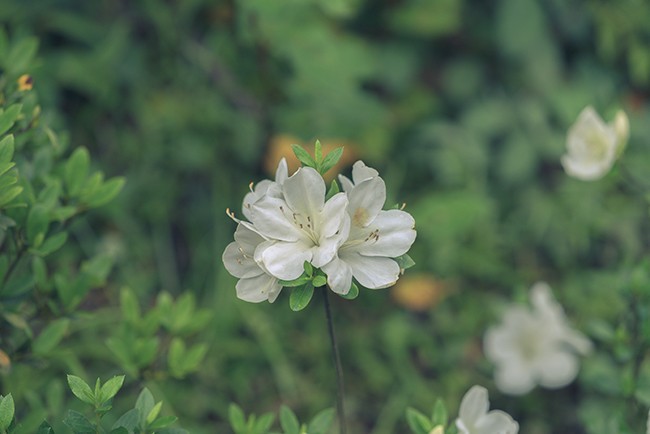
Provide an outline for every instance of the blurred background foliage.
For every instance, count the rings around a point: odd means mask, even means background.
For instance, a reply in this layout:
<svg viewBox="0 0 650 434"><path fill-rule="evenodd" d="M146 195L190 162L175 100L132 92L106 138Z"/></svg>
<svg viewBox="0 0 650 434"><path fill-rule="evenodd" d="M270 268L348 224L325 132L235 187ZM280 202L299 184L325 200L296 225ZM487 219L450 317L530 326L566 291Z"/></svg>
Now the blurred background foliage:
<svg viewBox="0 0 650 434"><path fill-rule="evenodd" d="M334 307L346 373L351 432L380 434L405 432L404 409L408 405L427 409L438 396L454 402L475 382L492 388L491 369L481 354L481 332L498 317L499 307L512 299L523 300L530 285L541 278L550 282L574 323L611 354L586 360L579 382L561 391L538 391L517 400L492 392L494 407L506 409L521 422L521 432L612 432L631 411L643 415L650 403L650 367L628 370L633 356L615 348L639 344L626 328L631 277L642 293L650 284L647 273L633 271L648 253L648 210L642 196L647 190L650 74L650 3L637 0L273 0L97 0L5 0L0 3L0 21L19 59L3 60L4 79L30 73L47 123L74 149L85 145L97 169L128 179L121 194L108 205L69 225L70 240L56 255L78 266L95 254L112 258L83 303L66 317L70 323L51 357L29 358L23 363L13 360L0 379L26 411L38 409L40 415L56 413L63 395L63 371L93 377L127 373L127 391L136 396L143 383L165 402L192 433L226 432L228 404L236 401L248 412L274 411L284 402L304 421L332 403L335 390L322 312L290 313L285 294L275 304L249 305L235 298L234 283L219 259L235 228L224 209L238 209L249 182L271 176L281 155L290 157L290 143L311 144L317 138L327 145L347 147L343 170L357 158L378 169L388 184L389 203L405 202L418 223L418 238L411 253L417 264L393 289L363 293L354 303L338 299ZM600 182L586 183L567 178L560 165L566 130L586 104L592 104L608 119L622 106L631 117L631 143L616 170ZM620 395L631 396L623 410Z"/></svg>

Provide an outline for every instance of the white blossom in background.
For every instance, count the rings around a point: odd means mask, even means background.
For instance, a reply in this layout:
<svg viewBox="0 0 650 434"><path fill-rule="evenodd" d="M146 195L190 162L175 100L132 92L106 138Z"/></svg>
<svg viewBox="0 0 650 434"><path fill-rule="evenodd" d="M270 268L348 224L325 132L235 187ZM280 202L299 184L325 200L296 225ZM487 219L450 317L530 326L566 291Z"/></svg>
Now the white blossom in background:
<svg viewBox="0 0 650 434"><path fill-rule="evenodd" d="M240 222L234 235L235 241L229 244L224 251L222 258L224 264L229 273L240 279L236 285L237 297L245 301L257 303L265 301L274 302L283 287L278 283L278 279L272 276L259 264L254 259L255 250L265 239L247 226Z"/></svg>
<svg viewBox="0 0 650 434"><path fill-rule="evenodd" d="M363 286L370 289L384 288L393 285L399 278L400 268L397 262L393 259L407 253L416 238L415 221L410 214L401 210L382 211L386 198L386 189L384 181L379 177L376 170L366 166L362 161L357 161L352 168L352 181L342 175L339 178L349 202L347 210L350 220L349 237L340 245L336 256L321 268L328 275L328 284L333 291L343 295L347 294L351 286L353 277Z"/></svg>
<svg viewBox="0 0 650 434"><path fill-rule="evenodd" d="M469 389L462 399L459 411L459 415L455 422L460 434L517 434L519 427L517 422L513 420L511 416L505 412L498 410L489 411L489 404L488 391L483 387L476 385Z"/></svg>
<svg viewBox="0 0 650 434"><path fill-rule="evenodd" d="M565 386L574 380L579 370L579 355L586 355L591 349L591 343L584 335L570 327L562 308L553 297L550 287L546 283L538 282L531 288L530 295L532 310L519 306L512 306L505 311L500 325L488 329L484 337L484 353L495 365L495 384L502 392L518 395L527 393L537 385L549 388L557 388Z"/></svg>
<svg viewBox="0 0 650 434"><path fill-rule="evenodd" d="M346 212L348 200L344 193L338 193L325 202L326 187L322 176L311 167L303 167L282 183L281 189L282 197L264 196L251 205L249 210L251 222L260 235L268 239L255 249L255 260L274 277L284 280L294 280L303 273L303 265L306 261L319 268L330 262L336 254L338 247L347 236L349 229L349 218Z"/></svg>
<svg viewBox="0 0 650 434"><path fill-rule="evenodd" d="M570 127L567 137L567 153L561 157L561 162L567 174L575 178L585 181L591 181L599 179L608 173L626 145L629 133L629 122L625 113L621 110L616 114L615 119L607 125L590 105L583 109L575 123Z"/></svg>

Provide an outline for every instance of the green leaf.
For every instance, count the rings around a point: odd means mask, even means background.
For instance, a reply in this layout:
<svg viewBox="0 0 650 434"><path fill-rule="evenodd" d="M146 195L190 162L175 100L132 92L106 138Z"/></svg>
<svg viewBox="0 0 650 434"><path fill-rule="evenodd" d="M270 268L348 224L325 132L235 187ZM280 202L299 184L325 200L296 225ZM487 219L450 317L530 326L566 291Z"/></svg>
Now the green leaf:
<svg viewBox="0 0 650 434"><path fill-rule="evenodd" d="M343 147L339 147L328 153L324 159L320 167L320 174L324 174L337 164L341 157L343 153L344 149Z"/></svg>
<svg viewBox="0 0 650 434"><path fill-rule="evenodd" d="M292 144L291 146L294 153L300 162L306 167L311 167L315 169L317 168L317 164L311 156L305 149L298 145Z"/></svg>
<svg viewBox="0 0 650 434"><path fill-rule="evenodd" d="M6 431L9 427L13 419L15 410L14 402L11 392L0 400L0 431Z"/></svg>
<svg viewBox="0 0 650 434"><path fill-rule="evenodd" d="M278 281L282 286L287 287L296 287L301 286L307 283L312 279L308 276L304 274L302 275L296 279L291 281L279 280Z"/></svg>
<svg viewBox="0 0 650 434"><path fill-rule="evenodd" d="M313 267L310 262L306 261L303 264L304 271L307 276L311 278L313 275Z"/></svg>
<svg viewBox="0 0 650 434"><path fill-rule="evenodd" d="M43 421L39 426L37 431L36 434L54 434L54 431L50 424L46 421Z"/></svg>
<svg viewBox="0 0 650 434"><path fill-rule="evenodd" d="M75 150L65 164L64 173L64 179L69 195L75 197L80 194L85 185L88 175L90 163L90 157L86 147L80 147Z"/></svg>
<svg viewBox="0 0 650 434"><path fill-rule="evenodd" d="M314 286L310 283L308 283L303 286L294 288L291 293L290 298L290 306L291 310L295 311L299 311L305 308L309 303L313 295L314 291Z"/></svg>
<svg viewBox="0 0 650 434"><path fill-rule="evenodd" d="M78 412L73 410L69 410L66 417L63 421L66 425L72 429L75 434L95 433L96 429L94 425L82 414Z"/></svg>
<svg viewBox="0 0 650 434"><path fill-rule="evenodd" d="M99 396L99 405L104 404L115 396L121 388L124 382L125 376L121 375L122 376L116 376L107 381L102 385Z"/></svg>
<svg viewBox="0 0 650 434"><path fill-rule="evenodd" d="M48 325L34 341L32 345L32 349L35 354L41 356L48 354L58 345L65 335L68 329L70 323L69 319L64 318L54 321Z"/></svg>
<svg viewBox="0 0 650 434"><path fill-rule="evenodd" d="M261 415L255 424L254 429L255 433L260 434L266 434L275 420L275 415L269 412Z"/></svg>
<svg viewBox="0 0 650 434"><path fill-rule="evenodd" d="M141 317L141 312L140 308L139 303L136 296L132 290L127 287L123 287L120 293L120 306L122 314L125 320L130 324L137 324Z"/></svg>
<svg viewBox="0 0 650 434"><path fill-rule="evenodd" d="M407 422L414 434L429 434L433 427L431 421L423 414L416 410L411 408L407 408L406 412L406 416Z"/></svg>
<svg viewBox="0 0 650 434"><path fill-rule="evenodd" d="M93 192L92 196L87 201L87 205L90 207L98 207L108 203L114 199L120 192L124 186L126 180L122 177L115 177L117 178L112 178L104 183Z"/></svg>
<svg viewBox="0 0 650 434"><path fill-rule="evenodd" d="M441 399L437 399L433 410L432 419L431 419L434 427L440 425L445 426L446 428L448 421L448 414L444 403Z"/></svg>
<svg viewBox="0 0 650 434"><path fill-rule="evenodd" d="M359 294L359 289L357 285L353 282L348 293L344 295L339 294L342 298L351 300L357 298Z"/></svg>
<svg viewBox="0 0 650 434"><path fill-rule="evenodd" d="M152 422L148 427L149 430L156 430L167 427L168 426L176 422L179 419L175 416L166 416L158 419Z"/></svg>
<svg viewBox="0 0 650 434"><path fill-rule="evenodd" d="M340 190L338 184L336 180L332 180L332 183L331 183L326 195L326 201L328 200L335 195L340 192Z"/></svg>
<svg viewBox="0 0 650 434"><path fill-rule="evenodd" d="M126 429L130 433L134 433L137 427L140 420L140 413L137 408L133 408L125 413L115 422L111 428L113 430L122 427Z"/></svg>
<svg viewBox="0 0 650 434"><path fill-rule="evenodd" d="M16 75L24 73L37 52L38 44L38 39L34 37L29 37L21 40L12 47L4 63L5 68L13 75Z"/></svg>
<svg viewBox="0 0 650 434"><path fill-rule="evenodd" d="M85 381L78 377L73 375L67 375L68 384L73 394L82 401L89 404L94 405L95 403L95 398L91 388Z"/></svg>
<svg viewBox="0 0 650 434"><path fill-rule="evenodd" d="M140 412L141 419L140 424L141 428L151 422L147 420L154 407L155 401L153 395L148 388L145 387L140 393L136 401L135 408L137 408ZM152 420L157 416L156 414Z"/></svg>
<svg viewBox="0 0 650 434"><path fill-rule="evenodd" d="M283 430L285 434L300 434L300 425L298 419L290 408L282 404L280 411L280 423Z"/></svg>
<svg viewBox="0 0 650 434"><path fill-rule="evenodd" d="M312 434L326 434L330 427L334 421L335 411L332 407L321 411L312 419L308 426L307 433Z"/></svg>
<svg viewBox="0 0 650 434"><path fill-rule="evenodd" d="M2 192L0 192L0 207L2 207L9 203L23 191L23 187L21 186L14 186Z"/></svg>
<svg viewBox="0 0 650 434"><path fill-rule="evenodd" d="M13 104L7 108L7 109L0 113L0 135L6 133L14 124L20 114L22 108L22 104Z"/></svg>
<svg viewBox="0 0 650 434"><path fill-rule="evenodd" d="M27 237L28 241L32 247L37 247L41 244L49 225L49 213L47 208L39 204L35 204L31 209L27 218Z"/></svg>
<svg viewBox="0 0 650 434"><path fill-rule="evenodd" d="M411 257L407 254L403 255L395 258L393 258L398 264L401 270L405 270L415 265L415 263Z"/></svg>
<svg viewBox="0 0 650 434"><path fill-rule="evenodd" d="M319 165L319 168L323 160L322 150L322 146L319 140L316 140L315 145L314 155L314 159L318 167Z"/></svg>
<svg viewBox="0 0 650 434"><path fill-rule="evenodd" d="M162 406L162 400L161 402L156 403L146 415L145 425L152 425L160 413ZM168 424L161 425L161 420L166 419L172 420L173 421L168 423L173 423L177 418L173 416L168 416L158 420L156 426L158 428L162 428Z"/></svg>
<svg viewBox="0 0 650 434"><path fill-rule="evenodd" d="M42 257L46 256L58 250L66 243L68 236L68 232L60 232L48 238L36 249L31 249L30 252Z"/></svg>
<svg viewBox="0 0 650 434"><path fill-rule="evenodd" d="M10 134L1 140L0 141L0 164L10 163L12 160L14 152L14 136Z"/></svg>
<svg viewBox="0 0 650 434"><path fill-rule="evenodd" d="M228 410L230 424L234 431L238 433L245 429L246 425L246 421L244 413L238 405L231 403Z"/></svg>
<svg viewBox="0 0 650 434"><path fill-rule="evenodd" d="M321 287L327 284L327 280L326 276L320 275L318 275L314 277L312 281L312 285L317 288L317 287Z"/></svg>

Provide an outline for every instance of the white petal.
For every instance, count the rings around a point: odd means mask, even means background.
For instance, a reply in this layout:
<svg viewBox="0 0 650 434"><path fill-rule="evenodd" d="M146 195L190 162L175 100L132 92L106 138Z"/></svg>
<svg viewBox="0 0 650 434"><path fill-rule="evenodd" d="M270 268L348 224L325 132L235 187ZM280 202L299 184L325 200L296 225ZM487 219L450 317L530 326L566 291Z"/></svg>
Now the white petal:
<svg viewBox="0 0 650 434"><path fill-rule="evenodd" d="M409 213L399 210L380 211L380 212L368 228L368 234L373 231L378 231L376 236L360 245L357 250L361 253L367 256L376 256L397 257L403 255L409 250L416 238L416 232L414 229L415 222L413 218Z"/></svg>
<svg viewBox="0 0 650 434"><path fill-rule="evenodd" d="M576 356L567 352L559 350L555 352L546 354L544 357L539 359L536 365L539 377L539 384L545 387L552 388L557 388L565 386L572 382L577 376L579 369L579 364Z"/></svg>
<svg viewBox="0 0 650 434"><path fill-rule="evenodd" d="M365 165L363 161L359 160L353 164L352 173L352 178L355 185L357 185L365 180L376 177L378 177L378 171Z"/></svg>
<svg viewBox="0 0 650 434"><path fill-rule="evenodd" d="M326 202L322 210L319 214L319 219L320 225L319 229L321 239L331 237L340 229L343 224L343 220L347 218L347 211L348 199L345 193L337 193Z"/></svg>
<svg viewBox="0 0 650 434"><path fill-rule="evenodd" d="M283 157L280 161L276 170L275 177L275 181L281 186L288 177L288 168L286 159Z"/></svg>
<svg viewBox="0 0 650 434"><path fill-rule="evenodd" d="M357 279L360 284L369 289L378 289L387 287L393 285L398 279L400 270L398 264L392 259L381 257L367 257L354 252L349 252L339 251L340 258L348 263L352 269L353 276Z"/></svg>
<svg viewBox="0 0 650 434"><path fill-rule="evenodd" d="M245 195L243 200L242 207L242 211L247 219L251 220L251 206L266 195L268 191L271 187L275 183L269 180L263 180L256 184L253 190Z"/></svg>
<svg viewBox="0 0 650 434"><path fill-rule="evenodd" d="M333 260L337 253L342 242L342 240L335 237L331 237L323 240L319 245L312 247L312 254L313 254L311 262L314 267L320 268L328 263Z"/></svg>
<svg viewBox="0 0 650 434"><path fill-rule="evenodd" d="M589 161L579 160L568 155L561 156L562 165L567 174L575 178L585 181L592 181L600 179L609 172L613 164L613 160L605 161L598 163L593 163Z"/></svg>
<svg viewBox="0 0 650 434"><path fill-rule="evenodd" d="M236 288L237 297L242 300L249 302L257 303L269 300L271 294L274 301L281 288L276 279L266 274L262 274L262 275L251 278L242 279L237 283Z"/></svg>
<svg viewBox="0 0 650 434"><path fill-rule="evenodd" d="M514 359L507 362L501 362L497 367L495 373L495 383L498 389L505 393L515 395L522 395L532 390L535 385L535 381L530 366L520 360Z"/></svg>
<svg viewBox="0 0 650 434"><path fill-rule="evenodd" d="M301 242L285 242L279 241L268 245L261 244L256 253L255 258L261 260L266 270L273 276L283 280L293 280L299 277L304 271L303 265L305 261L311 261L312 257L311 246L305 244Z"/></svg>
<svg viewBox="0 0 650 434"><path fill-rule="evenodd" d="M290 208L295 212L303 214L306 216L314 216L323 209L326 187L323 179L317 171L309 167L302 167L284 182L282 187L285 199Z"/></svg>
<svg viewBox="0 0 650 434"><path fill-rule="evenodd" d="M264 273L264 272L253 259L251 256L245 256L240 249L240 246L235 242L231 242L226 248L222 256L222 260L227 271L236 278L245 278L257 276Z"/></svg>
<svg viewBox="0 0 650 434"><path fill-rule="evenodd" d="M244 253L252 257L254 254L256 248L261 242L266 241L260 235L245 225L239 224L234 234L234 238L237 243Z"/></svg>
<svg viewBox="0 0 650 434"><path fill-rule="evenodd" d="M349 204L348 211L352 219L352 225L358 227L365 227L373 221L384 205L386 198L386 190L384 181L378 177L366 179L360 183L356 183L353 189L348 193L349 197Z"/></svg>
<svg viewBox="0 0 650 434"><path fill-rule="evenodd" d="M519 426L517 422L513 420L509 414L499 410L493 410L483 417L479 421L476 425L477 430L477 434L517 434Z"/></svg>
<svg viewBox="0 0 650 434"><path fill-rule="evenodd" d="M459 410L459 417L463 422L465 426L469 428L474 427L480 418L486 414L489 408L488 390L481 386L476 385L471 387L462 399Z"/></svg>
<svg viewBox="0 0 650 434"><path fill-rule="evenodd" d="M339 181L341 184L342 188L344 192L349 194L352 189L354 188L354 184L353 183L350 179L343 175L339 175Z"/></svg>
<svg viewBox="0 0 650 434"><path fill-rule="evenodd" d="M302 233L287 217L287 213L291 212L288 208L288 206L283 200L269 197L265 198L255 203L251 208L251 221L257 230L262 234L273 239L291 242L296 241L302 237Z"/></svg>
<svg viewBox="0 0 650 434"><path fill-rule="evenodd" d="M347 294L349 292L352 282L352 271L350 266L345 262L335 257L332 261L322 267L322 271L326 273L328 285L333 292L343 295Z"/></svg>

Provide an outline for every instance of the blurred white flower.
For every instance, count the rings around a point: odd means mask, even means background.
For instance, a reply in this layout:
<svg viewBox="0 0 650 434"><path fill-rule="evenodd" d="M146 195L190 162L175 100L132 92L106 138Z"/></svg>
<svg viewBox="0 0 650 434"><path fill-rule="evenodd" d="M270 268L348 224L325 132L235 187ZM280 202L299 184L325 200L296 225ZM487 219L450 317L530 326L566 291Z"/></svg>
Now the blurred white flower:
<svg viewBox="0 0 650 434"><path fill-rule="evenodd" d="M489 406L488 391L483 387L476 385L471 387L462 399L459 411L459 415L456 421L456 426L461 434L517 434L519 427L517 422L513 420L509 414L499 410L493 410L488 412Z"/></svg>
<svg viewBox="0 0 650 434"><path fill-rule="evenodd" d="M230 274L240 279L236 285L237 297L245 301L257 303L267 300L272 303L277 297L282 287L276 278L272 276L254 260L254 254L258 245L266 240L247 225L240 223L234 235L235 241L227 246L222 256L223 263Z"/></svg>
<svg viewBox="0 0 650 434"><path fill-rule="evenodd" d="M340 246L336 256L321 268L328 275L328 284L333 291L343 295L348 293L351 286L353 275L362 286L372 289L384 288L393 285L398 280L400 268L396 261L392 259L405 254L410 248L416 238L415 221L409 213L399 210L382 211L386 198L386 190L384 182L378 175L376 170L368 167L361 161L357 161L353 166L352 174L353 180L340 176L341 183L349 201L347 212L350 218L350 226L349 235Z"/></svg>
<svg viewBox="0 0 650 434"><path fill-rule="evenodd" d="M567 153L561 157L561 162L567 174L580 180L589 181L600 179L609 172L615 161L626 145L629 133L629 121L624 111L619 111L612 123L606 124L591 106L587 106L580 114L577 120L568 131L567 140Z"/></svg>
<svg viewBox="0 0 650 434"><path fill-rule="evenodd" d="M276 278L284 280L294 280L303 273L303 265L306 260L318 268L322 267L333 259L339 246L347 237L349 230L349 218L346 212L348 200L344 193L338 193L325 202L326 187L322 176L311 167L302 167L290 177L283 181L280 187L280 195L267 194L250 204L249 211L250 221L257 232L267 240L256 246L254 260Z"/></svg>
<svg viewBox="0 0 650 434"><path fill-rule="evenodd" d="M506 394L526 394L537 384L549 388L557 388L567 385L576 378L579 368L578 354L587 354L591 348L591 343L584 335L569 326L562 308L553 297L550 287L546 283L538 282L531 288L530 295L533 310L518 306L510 307L504 314L502 322L499 326L488 328L484 338L484 350L487 357L496 365L495 380L497 387Z"/></svg>

